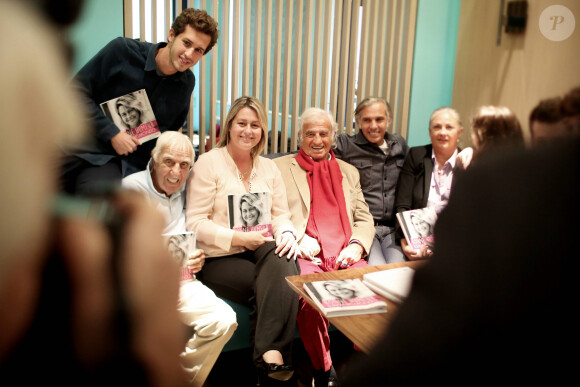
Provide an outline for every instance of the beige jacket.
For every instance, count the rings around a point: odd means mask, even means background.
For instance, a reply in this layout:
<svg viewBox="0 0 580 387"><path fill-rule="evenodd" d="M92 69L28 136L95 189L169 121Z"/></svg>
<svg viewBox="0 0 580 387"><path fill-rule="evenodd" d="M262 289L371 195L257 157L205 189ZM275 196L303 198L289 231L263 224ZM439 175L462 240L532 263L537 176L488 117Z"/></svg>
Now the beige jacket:
<svg viewBox="0 0 580 387"><path fill-rule="evenodd" d="M288 203L290 209L292 222L297 230L297 239L301 247L310 243L310 237L305 234L310 208L310 191L307 179L307 173L298 163L295 158L297 155L293 154L274 159L274 161L279 168L286 186ZM351 240L358 240L364 248L367 255L370 250L375 233L375 229L373 219L363 195L359 179L359 174L356 168L341 160L337 160L341 171L343 175L342 186L345 196L346 210L349 216L349 220L352 230Z"/></svg>

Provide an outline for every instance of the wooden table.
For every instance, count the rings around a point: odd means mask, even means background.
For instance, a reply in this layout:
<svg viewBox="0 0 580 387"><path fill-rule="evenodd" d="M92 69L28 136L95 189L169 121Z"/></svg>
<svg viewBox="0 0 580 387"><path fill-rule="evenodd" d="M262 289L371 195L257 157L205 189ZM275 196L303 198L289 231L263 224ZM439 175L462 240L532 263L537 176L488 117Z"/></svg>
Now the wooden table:
<svg viewBox="0 0 580 387"><path fill-rule="evenodd" d="M387 302L387 313L379 313L349 316L345 316L329 318L328 320L363 351L368 354L381 336L385 334L387 328L397 309L397 303L381 296L381 298ZM303 290L303 284L307 282L328 280L362 278L365 273L396 268L406 266L416 268L426 261L411 261L406 262L363 267L312 274L289 276L286 279L291 288L306 300L310 305L319 310L307 293Z"/></svg>

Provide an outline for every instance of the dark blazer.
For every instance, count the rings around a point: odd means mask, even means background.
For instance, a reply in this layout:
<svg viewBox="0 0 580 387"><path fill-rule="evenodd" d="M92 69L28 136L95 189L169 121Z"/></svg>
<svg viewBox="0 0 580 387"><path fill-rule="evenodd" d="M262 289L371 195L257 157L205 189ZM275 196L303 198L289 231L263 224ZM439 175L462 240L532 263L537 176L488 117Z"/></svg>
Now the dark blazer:
<svg viewBox="0 0 580 387"><path fill-rule="evenodd" d="M396 191L395 208L396 213L412 209L416 209L426 207L428 201L431 178L433 170L433 162L431 158L433 146L429 144L424 146L411 147L408 152L402 169L400 173Z"/></svg>
<svg viewBox="0 0 580 387"><path fill-rule="evenodd" d="M570 348L578 342L578 317L574 317L578 298L578 272L572 267L577 267L580 205L580 139L576 138L533 150L510 150L511 154L491 157L469 167L453 187L448 204L438 218L435 236L437 247L432 258L416 272L409 296L397 311L384 338L380 340L370 356L348 367L349 373L343 380L343 386L418 385L423 382L433 385L443 382L448 385L474 384L524 384L549 380L552 385L565 384L567 379L577 378L577 358L569 354Z"/></svg>
<svg viewBox="0 0 580 387"><path fill-rule="evenodd" d="M428 201L431 181L434 165L431 157L433 148L431 144L421 146L411 147L408 152L402 169L399 175L396 192L395 207L395 214L404 211L426 207ZM398 240L405 237L397 221L396 232L396 238ZM454 176L458 169L457 166L454 170ZM453 185L456 179L454 178L452 184Z"/></svg>

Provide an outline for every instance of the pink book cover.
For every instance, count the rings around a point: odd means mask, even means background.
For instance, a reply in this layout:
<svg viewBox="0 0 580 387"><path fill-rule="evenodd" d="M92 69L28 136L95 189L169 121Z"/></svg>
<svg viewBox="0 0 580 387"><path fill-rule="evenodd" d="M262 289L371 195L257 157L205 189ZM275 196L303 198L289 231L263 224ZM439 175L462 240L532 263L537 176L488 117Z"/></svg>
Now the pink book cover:
<svg viewBox="0 0 580 387"><path fill-rule="evenodd" d="M331 317L343 315L386 312L386 303L376 294L371 290L359 279L345 279L341 280L315 281L304 284L305 290L326 315Z"/></svg>
<svg viewBox="0 0 580 387"><path fill-rule="evenodd" d="M100 106L106 116L113 121L120 130L125 132L138 139L143 143L159 136L160 130L145 89L141 89L107 101L100 104Z"/></svg>
<svg viewBox="0 0 580 387"><path fill-rule="evenodd" d="M191 273L187 266L187 260L192 250L196 249L196 234L193 232L186 232L182 233L177 233L163 234L167 247L172 257L178 262L181 274L180 279L182 281L195 279L195 275Z"/></svg>
<svg viewBox="0 0 580 387"><path fill-rule="evenodd" d="M420 209L416 209L402 212L396 215L403 230L406 239L413 249L418 250L425 246L433 249L434 243L434 237L433 233L435 224L437 219L437 214L434 208L430 207Z"/></svg>

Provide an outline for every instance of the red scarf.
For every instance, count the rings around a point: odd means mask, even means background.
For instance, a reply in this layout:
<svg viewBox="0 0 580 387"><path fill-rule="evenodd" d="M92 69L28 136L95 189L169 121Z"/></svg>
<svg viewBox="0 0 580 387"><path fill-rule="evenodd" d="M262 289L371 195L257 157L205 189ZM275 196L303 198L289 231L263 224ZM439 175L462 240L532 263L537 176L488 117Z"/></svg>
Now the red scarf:
<svg viewBox="0 0 580 387"><path fill-rule="evenodd" d="M346 209L345 197L342 187L342 174L333 152L329 151L332 159L315 162L301 149L296 157L298 163L306 172L311 195L310 211L306 231L307 235L317 239L321 247L320 257L330 259L335 259L343 248L347 246L352 233Z"/></svg>

